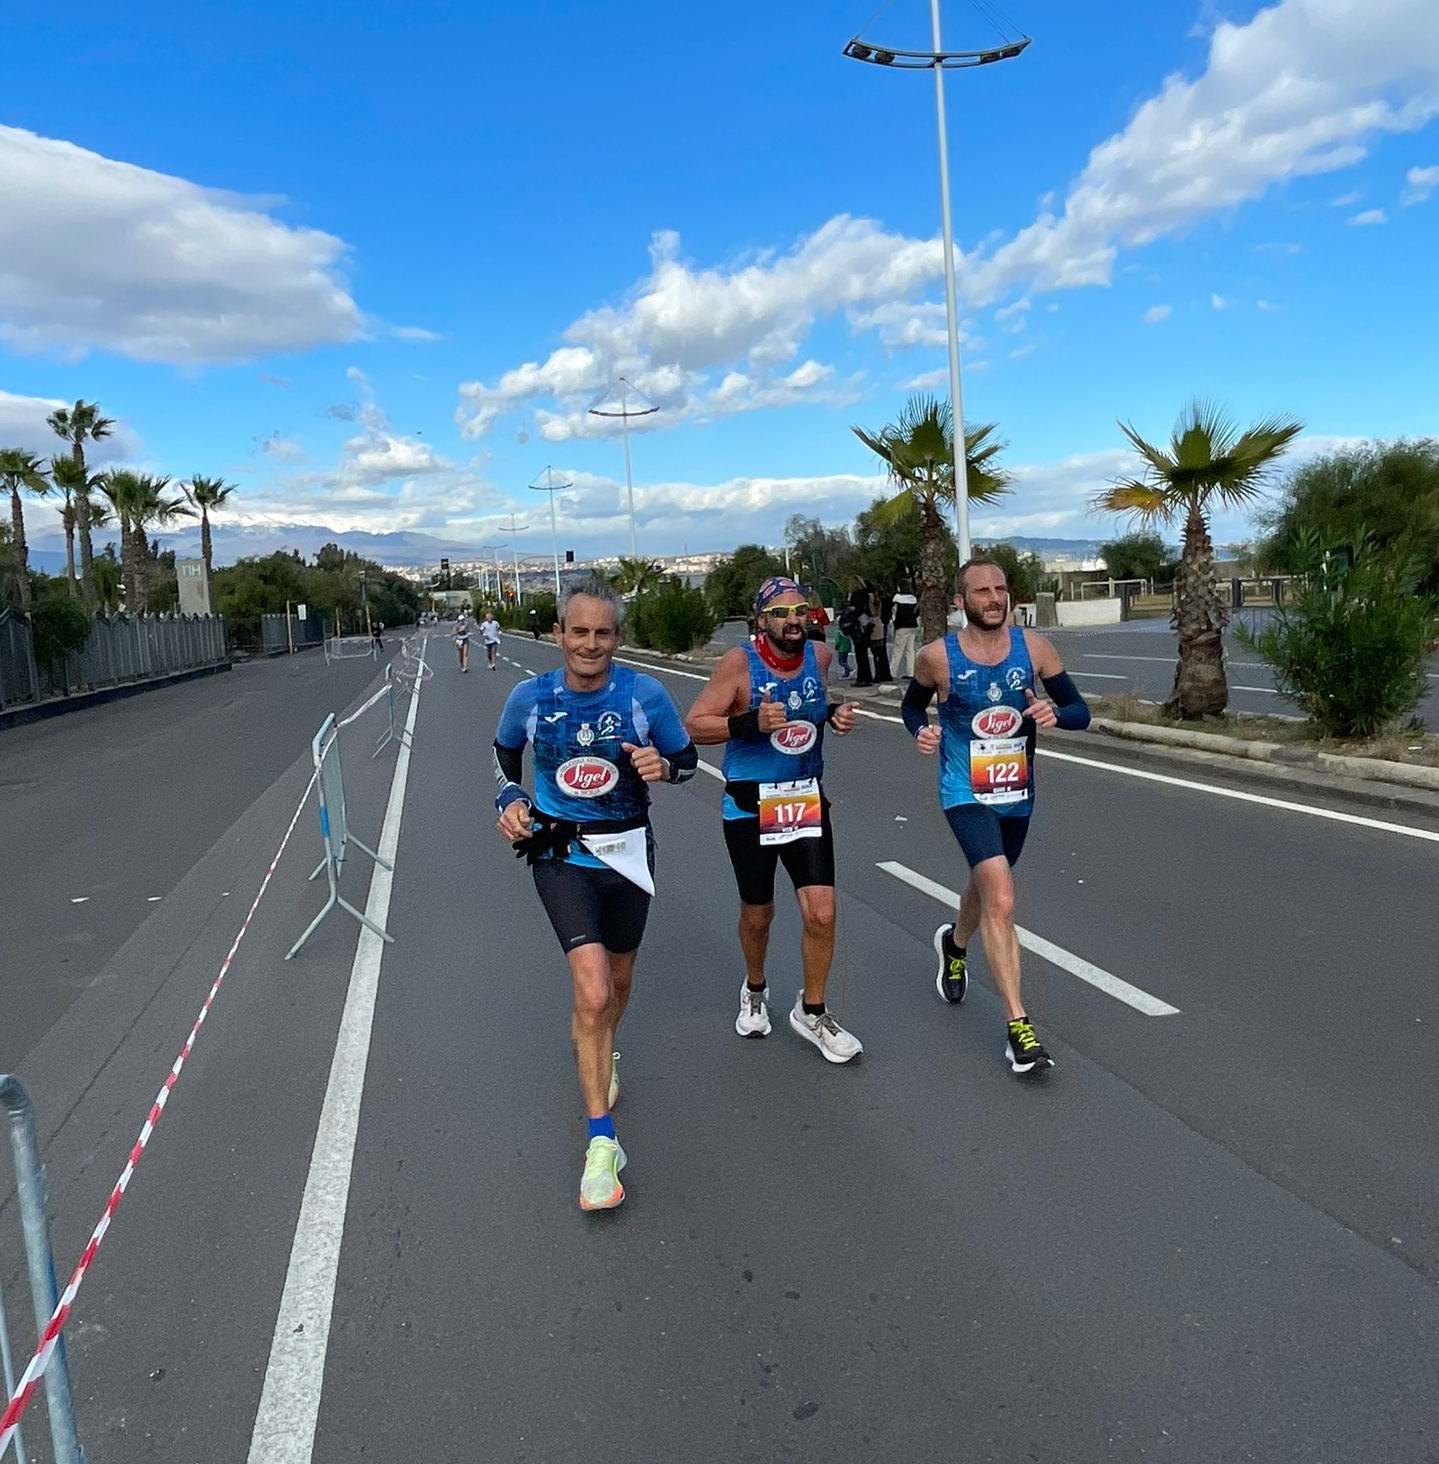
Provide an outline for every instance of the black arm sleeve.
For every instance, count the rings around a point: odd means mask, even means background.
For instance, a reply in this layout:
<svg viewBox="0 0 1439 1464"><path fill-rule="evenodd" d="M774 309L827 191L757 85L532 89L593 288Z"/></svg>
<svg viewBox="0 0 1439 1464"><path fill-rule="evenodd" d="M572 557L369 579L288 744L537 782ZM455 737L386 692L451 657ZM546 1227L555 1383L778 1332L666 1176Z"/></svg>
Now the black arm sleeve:
<svg viewBox="0 0 1439 1464"><path fill-rule="evenodd" d="M757 709L751 709L743 713L728 716L729 740L739 740L756 737L759 733Z"/></svg>
<svg viewBox="0 0 1439 1464"><path fill-rule="evenodd" d="M685 783L696 774L699 761L698 751L693 742L689 742L677 752L665 754L670 767L669 782L673 784Z"/></svg>
<svg viewBox="0 0 1439 1464"><path fill-rule="evenodd" d="M517 797L528 799L521 784L523 772L523 748L510 748L496 741L493 745L493 761L497 787L496 807L500 811Z"/></svg>
<svg viewBox="0 0 1439 1464"><path fill-rule="evenodd" d="M912 737L917 735L929 725L928 706L934 694L934 689L919 683L917 679L911 678L901 706L901 714L904 725Z"/></svg>
<svg viewBox="0 0 1439 1464"><path fill-rule="evenodd" d="M1056 707L1056 725L1065 730L1082 730L1089 726L1091 719L1091 712L1080 691L1074 684L1068 673L1061 670L1057 675L1041 678L1046 692Z"/></svg>

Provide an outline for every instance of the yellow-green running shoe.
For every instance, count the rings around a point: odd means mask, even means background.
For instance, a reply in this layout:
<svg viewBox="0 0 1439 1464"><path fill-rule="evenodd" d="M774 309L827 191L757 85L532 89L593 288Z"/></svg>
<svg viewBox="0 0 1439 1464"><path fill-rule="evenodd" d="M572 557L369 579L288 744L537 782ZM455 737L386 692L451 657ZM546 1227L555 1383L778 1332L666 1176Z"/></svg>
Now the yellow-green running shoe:
<svg viewBox="0 0 1439 1464"><path fill-rule="evenodd" d="M590 1140L580 1186L579 1203L582 1210L592 1211L616 1208L623 1200L626 1193L618 1177L627 1160L624 1152L615 1139L599 1136Z"/></svg>

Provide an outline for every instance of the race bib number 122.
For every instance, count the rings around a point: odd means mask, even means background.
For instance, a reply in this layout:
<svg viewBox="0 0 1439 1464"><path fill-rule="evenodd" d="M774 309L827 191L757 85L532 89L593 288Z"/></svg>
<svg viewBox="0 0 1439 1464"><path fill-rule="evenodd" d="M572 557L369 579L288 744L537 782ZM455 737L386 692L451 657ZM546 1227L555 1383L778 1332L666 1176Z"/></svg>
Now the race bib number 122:
<svg viewBox="0 0 1439 1464"><path fill-rule="evenodd" d="M970 745L970 769L971 787L975 801L987 805L1002 805L1025 800L1029 786L1029 769L1025 739L1021 737L972 741Z"/></svg>

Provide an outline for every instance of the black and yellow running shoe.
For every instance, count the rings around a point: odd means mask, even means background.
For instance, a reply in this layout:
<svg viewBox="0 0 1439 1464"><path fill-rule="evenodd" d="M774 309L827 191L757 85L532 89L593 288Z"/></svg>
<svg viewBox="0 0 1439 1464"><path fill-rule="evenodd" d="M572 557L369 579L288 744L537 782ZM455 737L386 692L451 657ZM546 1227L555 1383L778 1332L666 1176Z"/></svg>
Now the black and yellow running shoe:
<svg viewBox="0 0 1439 1464"><path fill-rule="evenodd" d="M954 924L939 926L934 935L933 944L938 960L936 987L941 998L952 1005L964 1002L968 987L967 958L966 952L955 946L952 939Z"/></svg>
<svg viewBox="0 0 1439 1464"><path fill-rule="evenodd" d="M1038 1077L1054 1067L1054 1061L1040 1042L1029 1019L1025 1016L1008 1022L1005 1049L1005 1054L1013 1071L1021 1077Z"/></svg>

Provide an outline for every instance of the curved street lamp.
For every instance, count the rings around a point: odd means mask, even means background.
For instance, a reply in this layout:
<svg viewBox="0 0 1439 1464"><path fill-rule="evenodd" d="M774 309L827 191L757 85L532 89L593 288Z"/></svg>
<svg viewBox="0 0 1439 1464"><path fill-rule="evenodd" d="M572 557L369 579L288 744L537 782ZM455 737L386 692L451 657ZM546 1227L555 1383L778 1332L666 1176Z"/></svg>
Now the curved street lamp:
<svg viewBox="0 0 1439 1464"><path fill-rule="evenodd" d="M548 465L539 477L527 487L533 491L544 491L549 494L550 512L552 527L552 543L555 592L557 605L561 594L558 552L557 521L554 498L556 492L565 490L573 486L572 482L556 480L554 469Z"/></svg>
<svg viewBox="0 0 1439 1464"><path fill-rule="evenodd" d="M628 420L657 413L659 409L653 405L623 376L617 382L619 393L619 408L615 410L613 390L598 403L588 409L588 414L603 418L618 418L622 420L630 535L631 558L637 558L637 540L628 427ZM631 409L629 404L632 393L641 405Z"/></svg>
<svg viewBox="0 0 1439 1464"><path fill-rule="evenodd" d="M942 46L939 0L930 0L933 50L923 51L881 46L854 36L845 46L842 53L848 58L892 69L930 69L934 72L940 181L950 383L954 423L953 466L955 489L955 526L959 563L965 563L970 554L966 451L961 391L956 289L943 77L945 70L969 69L1018 57L1031 43L1031 37L1023 36L990 49L947 51Z"/></svg>
<svg viewBox="0 0 1439 1464"><path fill-rule="evenodd" d="M518 548L512 541L513 568L516 606L522 605L523 600L519 577ZM512 514L509 523L500 525L502 530L509 533L513 536L521 532L527 531L527 525L518 524L516 516Z"/></svg>

